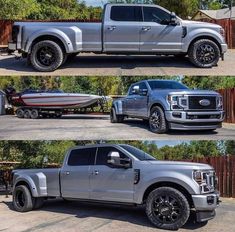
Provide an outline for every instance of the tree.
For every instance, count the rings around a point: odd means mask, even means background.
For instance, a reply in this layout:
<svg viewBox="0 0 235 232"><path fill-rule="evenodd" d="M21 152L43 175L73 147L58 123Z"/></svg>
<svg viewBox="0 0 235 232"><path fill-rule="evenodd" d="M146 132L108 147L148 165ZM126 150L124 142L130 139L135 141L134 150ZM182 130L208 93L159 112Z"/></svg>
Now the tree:
<svg viewBox="0 0 235 232"><path fill-rule="evenodd" d="M19 1L13 0L0 0L0 19L4 19L4 20L8 19L12 20L19 19L26 19L29 15L38 14L40 11L40 4L35 0L23 0Z"/></svg>

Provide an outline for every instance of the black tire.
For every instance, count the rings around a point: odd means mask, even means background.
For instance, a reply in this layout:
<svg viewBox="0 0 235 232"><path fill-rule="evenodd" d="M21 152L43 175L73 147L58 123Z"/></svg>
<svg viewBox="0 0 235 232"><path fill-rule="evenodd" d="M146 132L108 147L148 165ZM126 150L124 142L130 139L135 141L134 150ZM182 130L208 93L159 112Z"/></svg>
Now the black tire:
<svg viewBox="0 0 235 232"><path fill-rule="evenodd" d="M38 209L42 207L45 201L45 199L43 198L35 198L34 200L33 209Z"/></svg>
<svg viewBox="0 0 235 232"><path fill-rule="evenodd" d="M120 115L117 115L116 112L115 108L113 106L110 113L110 119L111 123L122 123L124 120L124 116Z"/></svg>
<svg viewBox="0 0 235 232"><path fill-rule="evenodd" d="M190 207L188 202L185 196L179 191L173 188L169 187L161 187L152 191L149 195L146 202L146 213L150 221L158 228L170 230L176 230L183 226L187 221L189 217L190 213Z"/></svg>
<svg viewBox="0 0 235 232"><path fill-rule="evenodd" d="M157 106L154 106L151 110L149 120L149 126L151 131L155 133L162 134L167 132L168 130L168 124L165 118L165 116L164 112L161 107Z"/></svg>
<svg viewBox="0 0 235 232"><path fill-rule="evenodd" d="M31 112L31 118L34 119L38 119L39 117L39 113L37 109L33 109Z"/></svg>
<svg viewBox="0 0 235 232"><path fill-rule="evenodd" d="M190 47L188 53L189 58L192 63L196 66L202 68L210 68L217 65L218 62L220 58L220 50L217 44L214 42L208 39L202 39L195 41Z"/></svg>
<svg viewBox="0 0 235 232"><path fill-rule="evenodd" d="M20 185L15 188L13 192L13 205L15 210L19 212L27 212L32 210L33 208L34 199L33 198L31 194L29 189L25 186L24 185Z"/></svg>
<svg viewBox="0 0 235 232"><path fill-rule="evenodd" d="M24 118L29 119L31 118L31 111L27 109L25 110L24 111Z"/></svg>
<svg viewBox="0 0 235 232"><path fill-rule="evenodd" d="M19 108L19 109L16 110L16 116L19 118L24 118L24 110Z"/></svg>
<svg viewBox="0 0 235 232"><path fill-rule="evenodd" d="M46 41L41 41L33 45L33 47L30 56L30 60L33 67L37 70L43 72L51 72L55 70L59 67L60 67L64 60L64 58L63 49L56 42L48 40L44 40Z"/></svg>

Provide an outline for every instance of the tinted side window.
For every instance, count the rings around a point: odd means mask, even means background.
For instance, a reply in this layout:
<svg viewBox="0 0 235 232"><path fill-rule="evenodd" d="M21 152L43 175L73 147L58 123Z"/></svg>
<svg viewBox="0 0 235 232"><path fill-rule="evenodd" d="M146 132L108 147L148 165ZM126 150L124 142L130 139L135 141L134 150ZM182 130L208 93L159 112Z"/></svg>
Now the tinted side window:
<svg viewBox="0 0 235 232"><path fill-rule="evenodd" d="M76 149L72 150L69 156L68 163L69 166L79 166L94 165L95 160L96 148L88 148L84 149Z"/></svg>
<svg viewBox="0 0 235 232"><path fill-rule="evenodd" d="M143 21L142 12L141 7L135 6L112 6L111 11L111 20L118 21Z"/></svg>
<svg viewBox="0 0 235 232"><path fill-rule="evenodd" d="M160 24L165 24L170 21L170 14L163 10L159 8L155 7L145 7L143 8L144 14L144 21L147 22L156 22Z"/></svg>
<svg viewBox="0 0 235 232"><path fill-rule="evenodd" d="M98 149L96 161L96 165L108 165L107 162L108 158L108 154L111 152L119 152L120 156L120 158L126 158L128 157L119 150L113 147L99 147Z"/></svg>

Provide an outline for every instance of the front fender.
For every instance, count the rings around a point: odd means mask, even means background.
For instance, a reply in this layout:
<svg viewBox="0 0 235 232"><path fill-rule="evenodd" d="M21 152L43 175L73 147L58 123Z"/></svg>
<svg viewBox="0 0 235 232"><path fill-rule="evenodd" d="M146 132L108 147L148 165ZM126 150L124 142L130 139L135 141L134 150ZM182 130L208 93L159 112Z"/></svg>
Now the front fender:
<svg viewBox="0 0 235 232"><path fill-rule="evenodd" d="M51 36L55 37L60 40L63 44L67 53L71 53L79 51L81 51L82 47L82 33L80 29L76 27L72 27L68 28L64 28L64 31L62 30L63 28L60 29L56 28L51 28L43 29L35 31L26 38L26 42L24 50L28 53L30 52L33 41L38 38L42 36ZM68 35L69 33L70 37ZM66 34L65 32L66 30Z"/></svg>
<svg viewBox="0 0 235 232"><path fill-rule="evenodd" d="M180 174L177 172L166 172L166 171L159 174L161 175L157 177L152 179L146 180L142 180L141 183L141 187L137 189L135 196L135 201L137 204L141 204L143 201L144 194L147 189L152 185L155 184L159 184L162 182L172 183L175 184L179 185L185 189L188 193L192 195L195 194L199 194L199 189L197 184L193 182L193 180L189 177L185 175L181 174Z"/></svg>
<svg viewBox="0 0 235 232"><path fill-rule="evenodd" d="M224 44L225 42L225 40L223 36L218 32L214 30L206 28L199 28L201 29L196 29L189 32L186 37L183 41L183 46L182 48L183 52L187 52L191 43L196 39L199 38L205 37L209 38L210 37L217 41L220 44Z"/></svg>
<svg viewBox="0 0 235 232"><path fill-rule="evenodd" d="M21 174L19 175L16 174L17 176L14 182L13 189L15 188L18 183L22 182L26 182L28 185L31 191L33 197L43 197L47 196L47 190L46 177L43 173L39 172L32 175Z"/></svg>

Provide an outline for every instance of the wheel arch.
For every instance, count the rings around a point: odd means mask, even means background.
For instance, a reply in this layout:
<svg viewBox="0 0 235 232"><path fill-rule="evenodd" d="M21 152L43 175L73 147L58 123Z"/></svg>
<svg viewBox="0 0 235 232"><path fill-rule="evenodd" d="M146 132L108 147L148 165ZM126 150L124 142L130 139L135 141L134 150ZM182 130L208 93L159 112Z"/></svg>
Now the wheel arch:
<svg viewBox="0 0 235 232"><path fill-rule="evenodd" d="M186 188L179 184L169 181L163 181L155 183L154 183L149 186L145 191L142 200L142 202L145 203L149 194L155 189L162 187L171 187L179 191L185 196L188 201L189 204L191 208L194 206L192 197L188 190Z"/></svg>
<svg viewBox="0 0 235 232"><path fill-rule="evenodd" d="M153 107L158 106L159 107L165 112L166 109L165 108L163 104L159 102L155 102L149 107L148 116L150 116L150 113Z"/></svg>

